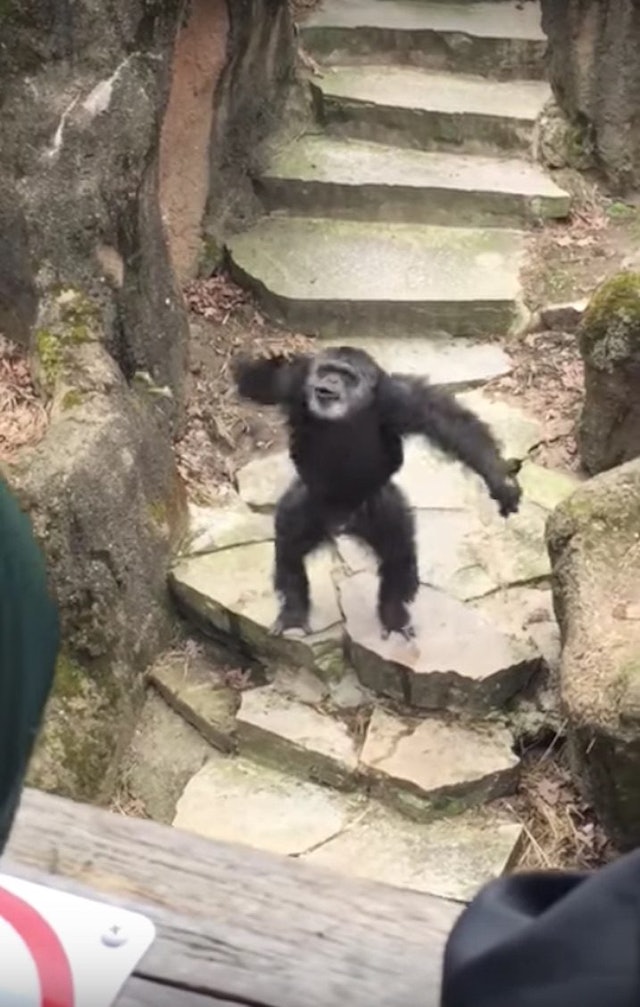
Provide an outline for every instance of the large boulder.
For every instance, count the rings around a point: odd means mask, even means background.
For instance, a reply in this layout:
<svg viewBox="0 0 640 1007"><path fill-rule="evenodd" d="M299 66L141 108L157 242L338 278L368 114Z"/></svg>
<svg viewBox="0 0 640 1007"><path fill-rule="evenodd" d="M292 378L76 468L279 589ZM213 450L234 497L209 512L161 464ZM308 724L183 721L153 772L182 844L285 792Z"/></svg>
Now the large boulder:
<svg viewBox="0 0 640 1007"><path fill-rule="evenodd" d="M187 372L188 324L179 282L197 269L203 215L223 221L228 215L222 192L212 190L213 177L220 177L220 137L237 131L248 151L264 131L266 105L283 89L292 64L293 43L286 0L196 0L186 5L179 0L49 0L0 0L0 331L26 348L52 416L44 441L18 459L6 474L29 512L45 551L62 619L64 643L44 731L32 767L32 783L76 797L107 800L117 757L133 727L144 670L176 629L166 590L167 569L185 526L185 502L171 445L183 422ZM238 115L232 82L242 78L244 95L252 95L256 115ZM233 193L247 190L247 179L236 170Z"/></svg>
<svg viewBox="0 0 640 1007"><path fill-rule="evenodd" d="M107 5L91 0L80 0L71 8L62 0L43 5L35 0L0 4L0 92L3 100L0 115L0 175L11 188L10 207L0 205L0 233L22 235L10 256L0 260L0 289L10 302L15 290L24 306L17 324L6 326L5 335L25 341L24 321L30 317L28 291L34 287L44 303L62 285L82 291L98 310L105 344L129 380L137 371L148 374L154 384L171 392L163 398L161 412L169 424L179 424L184 387L188 328L183 302L170 265L158 196L158 144L169 83L169 59L182 6L177 0L164 3L124 0Z"/></svg>
<svg viewBox="0 0 640 1007"><path fill-rule="evenodd" d="M627 272L617 275L601 285L592 297L579 329L580 349L584 364L585 398L579 426L578 442L583 465L590 474L602 472L640 455L640 274Z"/></svg>
<svg viewBox="0 0 640 1007"><path fill-rule="evenodd" d="M142 670L169 638L173 622L166 592L166 571L183 526L185 507L173 457L172 438L182 421L188 330L184 303L171 268L158 193L159 139L170 81L170 57L182 6L179 1L118 0L108 5L91 0L39 2L0 3L0 328L27 349L38 384L50 410L50 425L40 445L19 455L6 474L29 513L46 555L63 627L63 648L43 732L31 769L31 782L81 799L107 798L118 751L132 727Z"/></svg>
<svg viewBox="0 0 640 1007"><path fill-rule="evenodd" d="M586 147L594 150L597 160L616 191L622 194L637 188L640 178L640 123L637 116L640 92L640 8L634 0L542 0L542 26L548 37L548 68L555 97L573 125L579 128Z"/></svg>
<svg viewBox="0 0 640 1007"><path fill-rule="evenodd" d="M201 258L201 273L210 272L223 258L224 239L228 233L249 225L263 210L255 191L252 179L261 172L266 149L264 142L285 124L285 134L300 132L310 112L307 89L295 84L295 46L289 0L229 0L229 56L216 93L216 109L210 146L208 199L204 219L204 245Z"/></svg>
<svg viewBox="0 0 640 1007"><path fill-rule="evenodd" d="M86 799L108 796L114 758L130 733L141 692L141 673L172 636L172 617L166 586L167 565L186 528L186 505L170 445L146 400L147 389L129 388L119 368L102 344L98 316L78 292L67 289L48 305L47 328L39 331L39 376L51 395L49 428L38 446L21 454L7 472L43 544L61 616L64 645L43 735L31 769L31 783Z"/></svg>
<svg viewBox="0 0 640 1007"><path fill-rule="evenodd" d="M640 512L640 459L593 478L582 486L553 512L548 522L547 539L553 567L554 604L562 635L562 653L560 675L561 695L568 726L569 747L577 779L615 841L623 848L640 844Z"/></svg>

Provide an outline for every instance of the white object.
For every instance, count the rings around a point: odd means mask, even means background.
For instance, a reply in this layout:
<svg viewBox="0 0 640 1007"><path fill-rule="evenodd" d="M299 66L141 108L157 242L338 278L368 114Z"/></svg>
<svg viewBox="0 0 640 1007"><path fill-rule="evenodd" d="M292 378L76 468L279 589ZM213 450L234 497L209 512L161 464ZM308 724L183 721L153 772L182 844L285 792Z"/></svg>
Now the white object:
<svg viewBox="0 0 640 1007"><path fill-rule="evenodd" d="M153 922L147 917L94 900L68 894L0 873L0 1007L111 1007L127 979L152 943L156 932Z"/></svg>

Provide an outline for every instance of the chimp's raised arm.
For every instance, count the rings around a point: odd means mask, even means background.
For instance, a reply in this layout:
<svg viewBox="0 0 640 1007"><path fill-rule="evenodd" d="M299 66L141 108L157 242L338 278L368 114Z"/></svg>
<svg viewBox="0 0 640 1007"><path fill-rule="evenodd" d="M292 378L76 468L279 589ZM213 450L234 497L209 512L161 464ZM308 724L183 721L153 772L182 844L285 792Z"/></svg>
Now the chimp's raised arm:
<svg viewBox="0 0 640 1007"><path fill-rule="evenodd" d="M238 391L241 396L263 405L276 405L285 406L290 405L303 388L311 361L309 357L302 355L287 357L283 355L275 355L269 358L251 359L241 357L234 361L232 372Z"/></svg>
<svg viewBox="0 0 640 1007"><path fill-rule="evenodd" d="M518 510L521 491L513 476L518 464L504 459L488 426L477 416L445 391L431 386L425 381L417 377L398 374L391 374L380 382L379 398L381 414L399 436L421 434L448 455L458 460L478 474L485 482L492 498L498 503L501 515L505 517Z"/></svg>
<svg viewBox="0 0 640 1007"><path fill-rule="evenodd" d="M378 613L385 635L395 630L409 637L413 632L407 607L419 588L413 512L401 490L391 480L403 463L402 437L419 433L481 475L504 516L518 510L520 494L512 466L503 460L487 425L448 394L411 377L386 374L366 352L350 347L331 347L315 355L238 361L233 368L239 394L263 405L279 405L288 417L290 454L299 476L278 501L275 524L276 540L275 588L282 602L274 633L297 627L309 632L309 586L303 559L324 542L340 534L351 535L366 543L376 554L379 570Z"/></svg>

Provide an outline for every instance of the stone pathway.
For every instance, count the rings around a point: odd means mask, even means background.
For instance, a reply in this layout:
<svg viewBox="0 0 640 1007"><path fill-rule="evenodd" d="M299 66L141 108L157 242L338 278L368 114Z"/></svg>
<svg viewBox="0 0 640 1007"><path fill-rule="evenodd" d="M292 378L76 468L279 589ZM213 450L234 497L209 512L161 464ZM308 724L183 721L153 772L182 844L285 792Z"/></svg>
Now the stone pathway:
<svg viewBox="0 0 640 1007"><path fill-rule="evenodd" d="M489 802L514 792L520 771L504 709L558 654L558 636L551 607L544 528L548 512L574 488L572 479L527 460L544 435L540 419L489 398L481 386L510 370L509 357L493 342L474 342L472 337L506 335L524 314L519 277L527 226L537 219L566 216L570 200L530 159L535 122L550 92L543 78L544 40L535 3L430 3L413 0L326 0L303 27L304 46L323 64L323 76L310 80L317 120L306 134L277 146L256 186L268 214L228 244L232 267L273 316L331 340L364 346L386 367L424 375L452 390L490 423L509 456L521 457L524 500L520 514L504 522L478 479L422 443L410 442L400 482L416 510L421 586L414 613L419 632L415 642L382 641L375 614L376 575L372 557L346 539L310 559L313 636L273 640L266 631L277 613L272 586L273 506L293 472L286 454L257 457L238 474L238 492L220 509L192 507L191 537L170 578L181 611L212 636L229 639L266 668L268 685L232 690L202 660L167 657L150 676L162 697L199 735L186 738L180 770L166 766L177 806L174 825L219 838L249 843L358 874L457 898L467 898L486 880L508 867L517 846L521 826ZM150 739L159 731L156 695L147 721Z"/></svg>

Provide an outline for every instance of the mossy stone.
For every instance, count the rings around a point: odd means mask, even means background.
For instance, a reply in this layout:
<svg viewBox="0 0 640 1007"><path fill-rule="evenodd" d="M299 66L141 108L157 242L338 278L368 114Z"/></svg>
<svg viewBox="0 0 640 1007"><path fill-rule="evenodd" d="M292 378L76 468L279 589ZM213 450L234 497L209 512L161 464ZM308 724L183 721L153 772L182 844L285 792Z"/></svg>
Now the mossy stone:
<svg viewBox="0 0 640 1007"><path fill-rule="evenodd" d="M584 315L580 329L580 342L582 354L596 366L605 366L624 360L640 348L640 273L628 272L620 273L605 281L595 292Z"/></svg>

